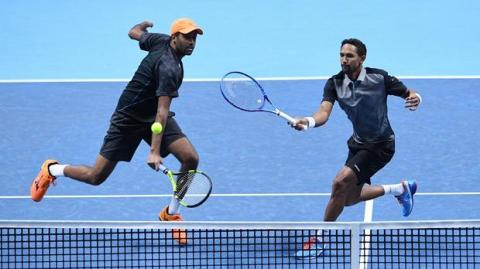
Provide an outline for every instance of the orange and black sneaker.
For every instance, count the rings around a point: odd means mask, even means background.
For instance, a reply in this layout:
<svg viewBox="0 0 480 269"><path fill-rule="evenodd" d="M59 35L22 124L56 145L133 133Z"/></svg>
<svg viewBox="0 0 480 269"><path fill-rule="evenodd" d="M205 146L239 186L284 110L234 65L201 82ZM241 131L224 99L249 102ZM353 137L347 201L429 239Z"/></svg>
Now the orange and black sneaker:
<svg viewBox="0 0 480 269"><path fill-rule="evenodd" d="M186 245L188 242L187 237L187 233L185 229L172 229L172 238L176 241L181 245ZM159 216L159 220L164 221L183 221L183 219L180 214L174 214L172 215L168 214L168 206L167 206L160 212Z"/></svg>
<svg viewBox="0 0 480 269"><path fill-rule="evenodd" d="M53 165L54 164L58 164L58 161L54 160L47 160L42 164L41 169L37 176L32 183L31 188L31 199L37 202L40 202L44 196L49 186L54 183L56 177L52 176L49 171L49 166Z"/></svg>

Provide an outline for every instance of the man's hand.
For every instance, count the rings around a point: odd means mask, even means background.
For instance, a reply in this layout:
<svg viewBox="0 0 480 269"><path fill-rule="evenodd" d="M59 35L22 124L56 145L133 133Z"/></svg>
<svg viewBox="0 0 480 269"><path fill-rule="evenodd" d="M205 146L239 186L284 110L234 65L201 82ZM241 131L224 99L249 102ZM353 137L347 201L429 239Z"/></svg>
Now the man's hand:
<svg viewBox="0 0 480 269"><path fill-rule="evenodd" d="M291 124L292 128L293 128L299 131L304 131L308 129L308 124L309 126L308 120L305 118L296 118L297 121L296 124Z"/></svg>
<svg viewBox="0 0 480 269"><path fill-rule="evenodd" d="M149 21L144 21L132 27L129 32L128 35L130 38L139 41L142 36L146 31L147 33L147 28L152 27L153 27L153 23Z"/></svg>
<svg viewBox="0 0 480 269"><path fill-rule="evenodd" d="M160 164L163 164L163 159L159 154L153 153L149 153L147 160L147 162L148 166L155 170L155 171L159 171L159 168Z"/></svg>
<svg viewBox="0 0 480 269"><path fill-rule="evenodd" d="M414 111L417 109L421 102L421 98L419 94L413 91L411 91L408 97L405 98L405 107L412 111Z"/></svg>

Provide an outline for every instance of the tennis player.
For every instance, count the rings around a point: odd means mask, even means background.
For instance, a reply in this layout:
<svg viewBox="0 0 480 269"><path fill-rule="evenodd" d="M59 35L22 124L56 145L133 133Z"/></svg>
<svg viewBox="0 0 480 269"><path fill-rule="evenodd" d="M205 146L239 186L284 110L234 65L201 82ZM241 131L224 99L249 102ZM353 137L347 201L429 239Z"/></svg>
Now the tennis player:
<svg viewBox="0 0 480 269"><path fill-rule="evenodd" d="M176 157L181 164L180 171L196 169L199 161L199 157L195 149L177 123L170 108L173 99L179 96L178 91L181 85L184 73L183 69L182 58L187 55L191 55L195 47L197 35L202 35L203 31L192 19L182 18L172 22L170 35L148 32L147 28L152 27L153 23L146 21L135 25L129 32L129 37L138 41L141 49L149 52L140 64L136 72L121 95L116 108L111 118L110 125L94 166L60 164L57 160L46 160L43 164L39 173L31 185L31 196L34 201L40 202L49 187L58 177L67 177L93 185L98 185L104 182L112 172L119 161L130 162L139 144L143 140L151 146L147 159L148 166L157 171L164 158L171 153ZM163 221L182 221L177 200L172 198L171 203L160 212L159 219ZM185 230L173 230L173 238L181 244L187 244L187 236ZM160 122L164 128L162 134L153 134L149 128L153 122Z"/></svg>
<svg viewBox="0 0 480 269"><path fill-rule="evenodd" d="M363 201L377 198L386 194L392 194L402 207L404 217L409 216L412 210L417 186L416 182L404 180L398 184L386 185L371 185L370 178L388 163L393 157L395 150L395 136L388 119L387 110L387 95L394 95L405 99L405 107L412 111L416 110L421 102L421 96L413 90L408 88L394 76L390 76L385 70L363 67L368 50L362 41L353 38L343 40L340 49L340 57L341 71L329 79L324 88L323 99L318 110L312 116L299 119L298 123L294 128L302 131L302 125L312 127L319 127L326 123L332 111L334 103L336 100L352 122L353 128L353 134L347 142L349 151L345 164L340 170L333 181L331 196L324 213L324 221L334 221L339 217L345 206L351 206ZM309 240L296 255L301 258L315 257L322 253L321 235Z"/></svg>

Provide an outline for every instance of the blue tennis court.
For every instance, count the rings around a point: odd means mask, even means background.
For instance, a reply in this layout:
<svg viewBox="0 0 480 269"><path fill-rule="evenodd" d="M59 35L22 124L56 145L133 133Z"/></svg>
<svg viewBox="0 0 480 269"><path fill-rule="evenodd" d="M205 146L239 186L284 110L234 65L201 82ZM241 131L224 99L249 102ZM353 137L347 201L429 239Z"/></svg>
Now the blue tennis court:
<svg viewBox="0 0 480 269"><path fill-rule="evenodd" d="M175 101L173 109L177 114L177 120L198 150L201 160L200 168L210 174L214 182L213 197L200 208L183 210L186 220L321 221L330 190L331 181L346 158L346 141L351 134L351 126L342 110L337 105L330 120L325 126L305 132L295 132L281 120L269 114L241 112L228 105L220 95L217 82L189 81L182 86L181 98ZM146 165L147 145L142 143L131 163L121 163L105 183L95 188L63 177L49 191L47 199L37 205L28 197L30 184L44 158L55 158L69 164L91 164L96 156L103 140L111 113L125 84L121 82L98 83L0 83L0 99L7 101L1 108L3 131L1 146L4 155L1 176L4 186L1 195L1 219L110 220L156 220L158 211L169 201L170 185L163 175L154 172ZM393 97L389 99L390 119L397 136L397 146L395 158L373 178L373 182L379 184L394 183L404 178L415 179L419 182L419 193L410 220L455 219L479 218L478 202L480 197L477 181L480 168L477 155L480 106L476 94L480 79L406 79L406 84L422 93L424 100L423 106L415 113L404 109L402 99ZM273 100L278 106L293 115L307 115L317 109L325 80L269 80L262 82ZM391 197L382 197L373 203L373 220L403 220L400 209ZM364 219L365 206L359 205L345 210L340 219L346 221L360 221ZM171 155L165 161L171 167L178 168L176 161Z"/></svg>

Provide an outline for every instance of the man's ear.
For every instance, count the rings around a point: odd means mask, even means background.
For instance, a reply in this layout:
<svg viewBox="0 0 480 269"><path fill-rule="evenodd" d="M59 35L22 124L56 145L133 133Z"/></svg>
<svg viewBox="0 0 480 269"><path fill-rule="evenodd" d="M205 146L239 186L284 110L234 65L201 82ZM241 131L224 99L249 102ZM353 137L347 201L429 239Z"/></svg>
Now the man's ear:
<svg viewBox="0 0 480 269"><path fill-rule="evenodd" d="M173 33L175 34L171 34L171 40L174 42L176 42L176 39L179 33Z"/></svg>
<svg viewBox="0 0 480 269"><path fill-rule="evenodd" d="M361 56L362 64L366 59L366 55L362 55L364 56Z"/></svg>

